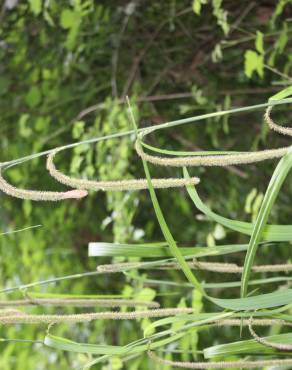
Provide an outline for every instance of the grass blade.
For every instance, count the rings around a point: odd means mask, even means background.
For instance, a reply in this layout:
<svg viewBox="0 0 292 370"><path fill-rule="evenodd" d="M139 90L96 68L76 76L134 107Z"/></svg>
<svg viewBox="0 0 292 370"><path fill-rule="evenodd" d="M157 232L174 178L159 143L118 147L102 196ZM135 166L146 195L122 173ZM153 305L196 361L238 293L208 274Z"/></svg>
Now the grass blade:
<svg viewBox="0 0 292 370"><path fill-rule="evenodd" d="M282 306L292 303L292 289L287 289L283 290L280 290L270 293L249 297L238 298L232 299L225 299L215 298L208 296L208 297L212 302L221 307L226 309L230 309L236 311L245 310L249 311L254 310L263 309Z"/></svg>
<svg viewBox="0 0 292 370"><path fill-rule="evenodd" d="M275 350L259 343L255 339L251 340L246 340L220 345L214 346L207 348L203 351L204 353L204 358L208 359L216 357L221 357L246 354L261 353L275 353ZM273 343L292 344L292 333L282 334L269 336L264 338L265 340L273 342Z"/></svg>
<svg viewBox="0 0 292 370"><path fill-rule="evenodd" d="M246 222L239 221L226 218L213 212L209 207L205 205L199 196L197 191L195 187L191 185L187 185L186 187L189 195L196 207L208 217L214 221L232 230L242 233L246 235L252 235L254 224ZM266 225L263 230L262 239L268 241L292 241L292 225ZM186 168L183 168L184 177L188 179L190 177L188 172Z"/></svg>
<svg viewBox="0 0 292 370"><path fill-rule="evenodd" d="M277 197L280 189L292 166L292 146L288 152L279 162L274 172L269 184L266 192L261 206L256 220L254 226L245 260L243 273L242 276L241 297L245 297L247 293L248 282L251 274L251 270L259 243L262 237L262 234L267 222L269 215Z"/></svg>
<svg viewBox="0 0 292 370"><path fill-rule="evenodd" d="M154 258L161 257L171 257L173 255L169 248L167 243L147 244L125 244L113 243L93 242L89 243L88 252L89 257L113 256L136 257ZM213 247L179 247L179 251L184 256L200 257L214 255L220 255L238 252L247 250L247 244L236 244L232 245L225 245Z"/></svg>
<svg viewBox="0 0 292 370"><path fill-rule="evenodd" d="M150 195L154 210L159 224L162 232L172 254L177 260L180 265L182 270L189 281L191 283L203 294L205 294L203 289L201 285L186 262L175 241L168 227L157 198L156 193L153 187L149 170L147 163L143 158L142 160L143 166L147 181ZM130 104L129 99L127 99L128 104L131 118L134 128L136 135L138 141L141 142L133 113Z"/></svg>

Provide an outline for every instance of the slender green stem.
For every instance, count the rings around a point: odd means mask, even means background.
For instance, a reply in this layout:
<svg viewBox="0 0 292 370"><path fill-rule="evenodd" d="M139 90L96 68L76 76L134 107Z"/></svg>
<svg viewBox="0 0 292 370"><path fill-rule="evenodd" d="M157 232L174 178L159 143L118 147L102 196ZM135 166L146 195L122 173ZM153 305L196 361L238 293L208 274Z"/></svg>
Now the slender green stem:
<svg viewBox="0 0 292 370"><path fill-rule="evenodd" d="M270 106L285 104L292 102L292 98L274 101L270 101L267 103L258 104L239 108L235 108L228 110L210 113L201 115L178 120L172 121L158 125L154 125L146 128L142 128L138 129L138 133L145 133L152 130L158 130L198 121L225 115L260 109ZM129 136L135 133L135 129L108 135L101 137L95 137L90 139L77 142L65 145L58 149L68 149L73 148L80 145L86 144L90 144L95 143L101 141ZM44 151L30 155L26 156L13 160L4 162L0 164L0 168L3 167L7 168L39 157L47 155L53 152L56 148Z"/></svg>
<svg viewBox="0 0 292 370"><path fill-rule="evenodd" d="M3 293L8 293L13 291L22 290L38 286L45 285L65 280L76 279L85 277L94 276L100 274L100 272L98 271L91 271L93 272L88 272L64 276L45 280L27 284L19 285L14 287L6 288L0 290L0 294Z"/></svg>
<svg viewBox="0 0 292 370"><path fill-rule="evenodd" d="M290 170L292 166L292 146L288 153L282 158L277 166L271 179L265 195L260 209L256 220L254 226L250 241L245 260L243 273L242 276L241 297L246 297L247 293L248 283L250 276L255 256L257 251L258 245L261 240L264 229L267 223L268 218L272 208L275 202L281 187Z"/></svg>

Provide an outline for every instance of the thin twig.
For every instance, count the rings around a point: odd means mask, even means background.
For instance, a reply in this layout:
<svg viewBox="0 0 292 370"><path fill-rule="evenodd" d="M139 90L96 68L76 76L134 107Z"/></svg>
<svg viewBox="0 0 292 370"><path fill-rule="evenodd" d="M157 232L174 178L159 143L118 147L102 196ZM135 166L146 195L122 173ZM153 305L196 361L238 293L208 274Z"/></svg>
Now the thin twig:
<svg viewBox="0 0 292 370"><path fill-rule="evenodd" d="M1 290L0 289L0 293L9 293L13 291L17 291L17 290L21 291L38 286L41 286L66 280L77 279L85 277L95 276L100 274L100 272L96 271L89 271L91 272L86 272L82 273L67 275L61 277L57 277L45 280L35 282L26 284L22 284L17 286L5 288Z"/></svg>

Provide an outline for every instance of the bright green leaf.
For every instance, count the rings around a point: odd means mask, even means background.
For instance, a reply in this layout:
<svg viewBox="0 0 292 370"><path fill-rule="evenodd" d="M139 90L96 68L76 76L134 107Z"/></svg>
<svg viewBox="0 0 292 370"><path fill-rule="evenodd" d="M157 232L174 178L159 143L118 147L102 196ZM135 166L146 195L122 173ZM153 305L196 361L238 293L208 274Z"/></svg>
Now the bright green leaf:
<svg viewBox="0 0 292 370"><path fill-rule="evenodd" d="M38 87L36 86L32 86L29 90L25 98L26 103L28 104L30 108L35 108L41 101L41 93Z"/></svg>
<svg viewBox="0 0 292 370"><path fill-rule="evenodd" d="M27 125L29 117L29 115L27 114L22 114L19 120L19 133L21 137L27 138L31 135L32 131L32 129Z"/></svg>
<svg viewBox="0 0 292 370"><path fill-rule="evenodd" d="M201 9L201 1L199 0L194 0L192 6L192 8L195 14L196 13L198 15L200 15Z"/></svg>
<svg viewBox="0 0 292 370"><path fill-rule="evenodd" d="M39 15L41 13L42 7L42 0L28 0L30 5L30 9L35 15Z"/></svg>
<svg viewBox="0 0 292 370"><path fill-rule="evenodd" d="M265 53L264 52L263 41L263 33L259 31L257 31L256 35L255 46L257 51L261 54Z"/></svg>
<svg viewBox="0 0 292 370"><path fill-rule="evenodd" d="M263 56L252 50L247 50L245 53L245 63L244 67L245 73L248 78L252 77L254 71L256 71L260 77L263 77L264 71L263 72L264 65L264 61Z"/></svg>
<svg viewBox="0 0 292 370"><path fill-rule="evenodd" d="M61 27L65 29L69 29L73 27L78 21L79 23L80 16L78 13L72 10L68 9L64 9L61 14L60 23Z"/></svg>

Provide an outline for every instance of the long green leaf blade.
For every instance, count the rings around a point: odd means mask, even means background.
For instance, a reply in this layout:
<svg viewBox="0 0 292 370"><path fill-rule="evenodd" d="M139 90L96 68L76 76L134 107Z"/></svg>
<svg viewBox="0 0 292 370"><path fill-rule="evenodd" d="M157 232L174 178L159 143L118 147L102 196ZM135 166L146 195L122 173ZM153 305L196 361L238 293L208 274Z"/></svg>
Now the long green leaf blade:
<svg viewBox="0 0 292 370"><path fill-rule="evenodd" d="M251 340L246 340L220 345L209 347L204 350L204 358L208 359L216 357L225 357L229 356L246 354L261 353L274 353L275 350L257 342L254 338ZM277 343L288 344L292 344L292 333L282 334L269 336L264 338L266 340L270 342Z"/></svg>
<svg viewBox="0 0 292 370"><path fill-rule="evenodd" d="M163 257L172 257L173 255L167 245L167 243L147 244L125 244L113 243L91 242L88 247L88 256L91 257L113 256L136 257L152 258ZM232 245L226 245L211 247L178 247L182 255L187 256L199 257L215 255L221 255L243 251L247 250L247 244L236 244Z"/></svg>
<svg viewBox="0 0 292 370"><path fill-rule="evenodd" d="M269 215L277 197L280 189L292 166L292 146L288 152L279 162L274 172L267 189L254 226L245 260L243 273L242 276L241 297L245 297L247 294L248 282L251 274L251 270L259 243L262 237L262 234L267 222Z"/></svg>
<svg viewBox="0 0 292 370"><path fill-rule="evenodd" d="M211 301L217 305L223 308L232 310L237 311L245 310L247 311L277 307L285 305L292 303L292 289L287 289L285 290L280 290L270 293L249 297L230 299L225 299L215 298L208 296Z"/></svg>
<svg viewBox="0 0 292 370"><path fill-rule="evenodd" d="M201 199L196 189L193 185L186 185L187 192L197 208L212 220L232 230L242 233L246 235L252 235L254 224L235 220L229 219L217 214L210 209ZM292 225L266 225L263 231L262 235L262 239L268 241L292 241ZM184 177L188 179L190 177L188 172L186 168L183 168Z"/></svg>

